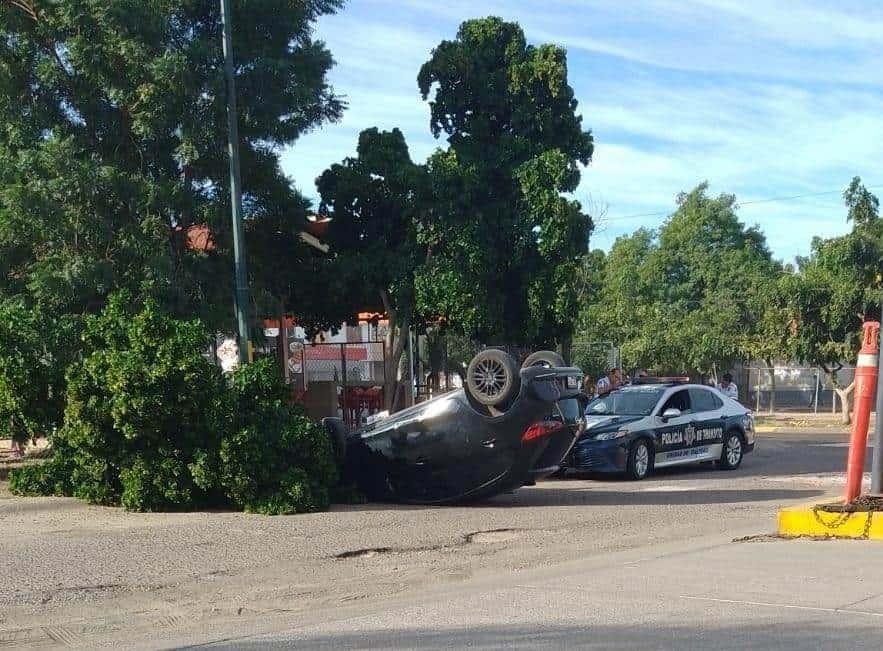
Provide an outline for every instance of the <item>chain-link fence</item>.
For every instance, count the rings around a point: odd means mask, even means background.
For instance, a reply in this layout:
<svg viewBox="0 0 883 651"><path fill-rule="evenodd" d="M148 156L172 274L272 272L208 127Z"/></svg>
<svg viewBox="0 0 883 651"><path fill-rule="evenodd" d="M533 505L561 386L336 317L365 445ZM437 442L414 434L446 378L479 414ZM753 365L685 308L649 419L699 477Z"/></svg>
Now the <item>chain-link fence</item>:
<svg viewBox="0 0 883 651"><path fill-rule="evenodd" d="M835 391L831 377L822 368L791 365L779 365L774 367L746 367L733 375L742 381L739 390L742 401L751 406L758 412L835 412L841 409L840 401ZM835 373L839 387L847 387L854 380L855 368L845 366Z"/></svg>
<svg viewBox="0 0 883 651"><path fill-rule="evenodd" d="M312 417L337 416L343 418L350 427L359 427L367 417L382 410L384 402L385 352L383 342L313 343L294 342L291 346L289 369L292 383L303 389L303 401Z"/></svg>

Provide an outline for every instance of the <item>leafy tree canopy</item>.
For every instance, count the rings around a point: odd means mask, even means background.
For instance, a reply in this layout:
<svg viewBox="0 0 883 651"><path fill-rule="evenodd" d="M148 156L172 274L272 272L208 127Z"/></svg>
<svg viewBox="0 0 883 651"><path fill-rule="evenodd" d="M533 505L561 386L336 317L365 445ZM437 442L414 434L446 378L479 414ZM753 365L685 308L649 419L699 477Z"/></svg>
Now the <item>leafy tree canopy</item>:
<svg viewBox="0 0 883 651"><path fill-rule="evenodd" d="M602 290L597 303L585 306L587 333L581 338L608 339L622 343L624 358L631 364L663 370L696 370L707 372L726 367L746 355L760 337L754 326L763 320L772 287L779 281L780 265L773 261L765 239L758 229L742 225L736 214L736 198L730 195L708 197L707 184L703 183L692 191L679 196L677 209L657 233L643 229L616 242L606 260Z"/></svg>
<svg viewBox="0 0 883 651"><path fill-rule="evenodd" d="M327 235L334 252L332 276L348 279L345 297L350 306L387 314L389 321L385 375L387 404L391 407L395 392L395 382L408 328L413 323L415 308L414 274L426 255L418 240L418 207L426 189L426 170L412 162L403 134L397 129L382 132L374 128L363 131L359 137L357 156L333 165L319 177L316 183L322 199L322 210L334 215Z"/></svg>
<svg viewBox="0 0 883 651"><path fill-rule="evenodd" d="M587 245L591 222L578 203L561 195L576 189L580 179L579 164L589 163L594 148L591 133L583 129L572 87L568 86L565 50L551 45L529 46L520 27L495 17L463 22L455 40L441 42L419 73L418 84L424 99L430 100L430 127L436 136L446 135L450 148L437 151L429 160L431 203L423 216L420 237L428 253L427 263L419 269L415 279L417 305L424 313L433 313L471 337L516 343L543 343L568 336L577 310L572 279Z"/></svg>
<svg viewBox="0 0 883 651"><path fill-rule="evenodd" d="M797 322L798 342L797 354L803 360L812 364L829 365L854 361L860 345L862 321L880 318L881 272L883 268L883 220L879 219L878 200L855 178L844 194L848 220L854 225L852 231L844 236L825 239L814 238L810 255L798 259L799 272L789 283L789 294Z"/></svg>
<svg viewBox="0 0 883 651"><path fill-rule="evenodd" d="M232 278L225 84L219 3L213 0L70 0L3 0L0 4L0 297L20 300L21 308L52 317L39 322L39 354L18 355L31 344L31 325L17 307L14 321L24 328L18 347L0 350L9 392L34 407L36 399L29 378L42 377L52 365L52 400L63 397L59 381L73 352L64 346L82 315L100 313L112 291L126 289L136 296L152 295L164 310L180 316L199 316L212 330L232 329ZM279 169L278 149L324 121L338 119L344 106L325 80L334 61L322 42L312 39L313 22L343 5L341 0L235 0L236 27L234 35L245 212L257 312L300 301L292 279L310 275L298 266L310 263L298 236L309 206ZM17 417L18 437L46 427L61 413L57 405L51 418L36 408L29 423ZM188 246L188 228L205 225L211 232L210 247ZM316 299L317 309L308 317L321 320L325 304Z"/></svg>
<svg viewBox="0 0 883 651"><path fill-rule="evenodd" d="M0 223L0 292L21 294L52 309L78 313L99 311L108 293L119 287L152 292L177 313L200 313L213 325L229 317L229 203L225 89L218 3L210 0L93 1L45 2L38 0L6 0L0 4ZM235 49L245 211L255 231L267 220L274 233L285 220L298 219L305 213L297 192L279 170L277 148L324 121L338 119L343 105L324 79L333 62L324 44L311 38L313 21L340 8L342 0L242 0L233 3L236 18ZM217 247L212 253L187 255L186 228L192 224L209 224Z"/></svg>

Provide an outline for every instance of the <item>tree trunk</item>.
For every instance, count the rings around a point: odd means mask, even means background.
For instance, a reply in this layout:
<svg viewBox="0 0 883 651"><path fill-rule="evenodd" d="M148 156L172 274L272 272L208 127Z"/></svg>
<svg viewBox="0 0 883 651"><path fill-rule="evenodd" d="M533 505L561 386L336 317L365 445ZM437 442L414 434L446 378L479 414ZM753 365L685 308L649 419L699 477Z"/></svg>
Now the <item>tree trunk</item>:
<svg viewBox="0 0 883 651"><path fill-rule="evenodd" d="M847 388L842 388L839 384L837 376L838 371L843 367L840 363L835 367L829 368L825 365L821 365L821 368L829 378L834 392L840 399L841 403L841 422L847 425L851 423L851 395L854 389L855 383L854 379ZM836 407L836 399L834 402Z"/></svg>
<svg viewBox="0 0 883 651"><path fill-rule="evenodd" d="M277 359L280 369L280 375L287 385L289 379L288 356L288 350L287 331L285 327L284 314L280 309L279 317L279 329L277 337Z"/></svg>
<svg viewBox="0 0 883 651"><path fill-rule="evenodd" d="M409 319L403 318L401 324L398 323L398 314L392 308L387 292L381 290L381 296L388 320L388 328L384 344L384 408L391 413L395 412L399 403L397 399L399 382L398 374L400 361L404 352L405 334L409 327Z"/></svg>
<svg viewBox="0 0 883 651"><path fill-rule="evenodd" d="M834 390L840 399L841 405L841 423L845 425L851 424L852 420L852 396L855 385L854 380L847 388L841 388L835 385Z"/></svg>
<svg viewBox="0 0 883 651"><path fill-rule="evenodd" d="M392 412L392 408L395 398L395 393L397 382L396 372L398 364L393 362L394 350L398 343L395 334L395 320L393 314L388 314L388 328L384 340L384 408L388 411Z"/></svg>
<svg viewBox="0 0 883 651"><path fill-rule="evenodd" d="M770 390L769 413L771 414L775 413L775 406L776 384L775 369L771 361L772 360L765 360L770 381Z"/></svg>
<svg viewBox="0 0 883 651"><path fill-rule="evenodd" d="M562 357L567 365L571 365L572 353L572 349L573 339L572 334L563 338L559 344L559 352Z"/></svg>
<svg viewBox="0 0 883 651"><path fill-rule="evenodd" d="M399 393L401 401L397 406L398 410L414 405L413 394L413 378L410 361L410 355L405 353L401 356L398 370L399 386L401 390ZM406 330L402 330L399 337L408 342L406 345L410 346L409 337L409 332Z"/></svg>

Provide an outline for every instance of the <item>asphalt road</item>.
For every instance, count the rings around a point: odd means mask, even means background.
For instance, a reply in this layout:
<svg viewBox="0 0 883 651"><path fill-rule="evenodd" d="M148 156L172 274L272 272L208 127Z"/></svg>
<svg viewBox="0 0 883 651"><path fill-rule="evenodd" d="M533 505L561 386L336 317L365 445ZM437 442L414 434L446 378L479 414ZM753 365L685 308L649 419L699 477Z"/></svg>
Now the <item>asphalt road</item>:
<svg viewBox="0 0 883 651"><path fill-rule="evenodd" d="M0 495L0 647L22 648L123 646L155 649L206 643L226 648L587 648L791 648L854 648L883 642L883 548L876 544L769 540L778 507L840 492L846 453L844 433L804 430L762 435L758 448L735 473L704 467L665 471L637 484L616 479L545 482L470 508L409 508L378 504L337 508L330 513L274 518L229 513L132 514L64 499L21 499Z"/></svg>
<svg viewBox="0 0 883 651"><path fill-rule="evenodd" d="M568 649L879 649L883 643L883 565L879 546L841 542L777 541L714 544L707 540L637 552L617 553L550 571L500 579L496 584L468 586L454 594L438 595L356 616L255 639L236 639L211 647L227 649Z"/></svg>

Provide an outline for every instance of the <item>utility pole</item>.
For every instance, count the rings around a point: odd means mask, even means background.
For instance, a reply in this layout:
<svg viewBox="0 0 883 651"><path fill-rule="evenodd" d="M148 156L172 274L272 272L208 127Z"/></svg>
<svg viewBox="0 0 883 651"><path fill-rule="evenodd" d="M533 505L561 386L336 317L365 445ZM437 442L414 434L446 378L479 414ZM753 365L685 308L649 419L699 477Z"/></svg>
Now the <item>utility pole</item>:
<svg viewBox="0 0 883 651"><path fill-rule="evenodd" d="M250 361L251 349L248 314L249 302L249 292L245 254L244 232L242 214L241 180L237 108L236 101L234 55L232 45L232 17L231 0L220 0L227 97L228 150L230 165L230 178L231 208L233 227L235 305L238 329L238 341L240 362L244 364Z"/></svg>

